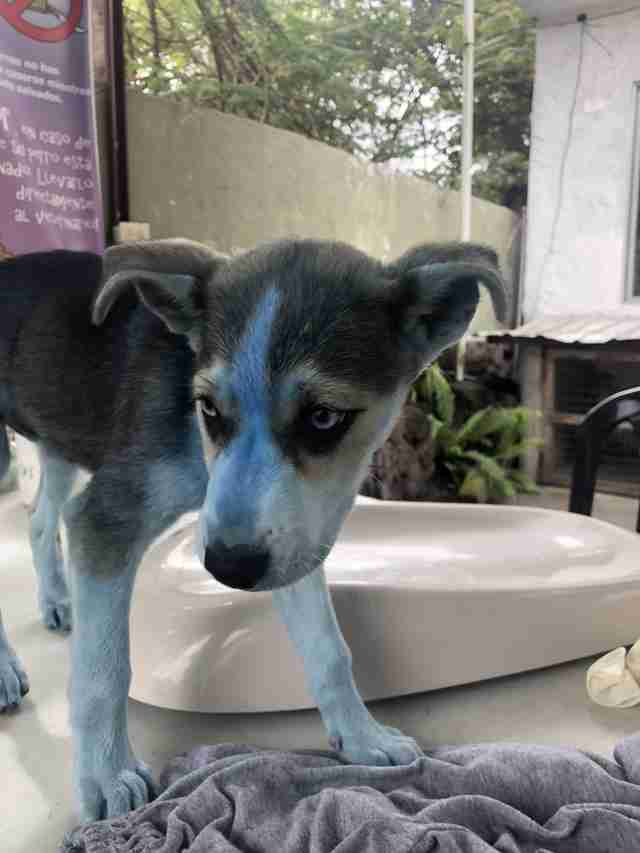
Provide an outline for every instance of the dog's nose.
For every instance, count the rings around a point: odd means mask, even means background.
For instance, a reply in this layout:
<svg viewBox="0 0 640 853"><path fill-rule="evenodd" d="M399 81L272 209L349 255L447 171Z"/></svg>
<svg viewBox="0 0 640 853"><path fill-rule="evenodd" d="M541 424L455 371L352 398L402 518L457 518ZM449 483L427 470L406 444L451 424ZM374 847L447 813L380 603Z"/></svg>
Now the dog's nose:
<svg viewBox="0 0 640 853"><path fill-rule="evenodd" d="M233 588L247 590L252 589L266 573L271 559L270 552L258 546L237 545L229 548L218 539L205 549L205 567L212 576L221 583Z"/></svg>

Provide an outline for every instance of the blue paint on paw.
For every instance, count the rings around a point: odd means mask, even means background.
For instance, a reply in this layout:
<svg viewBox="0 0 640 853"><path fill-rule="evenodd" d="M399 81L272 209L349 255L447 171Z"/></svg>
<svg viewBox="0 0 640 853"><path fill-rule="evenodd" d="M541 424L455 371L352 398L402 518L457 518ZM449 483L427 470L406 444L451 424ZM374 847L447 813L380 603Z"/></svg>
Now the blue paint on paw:
<svg viewBox="0 0 640 853"><path fill-rule="evenodd" d="M143 763L131 756L125 766L118 771L110 766L110 762L95 754L90 760L97 766L95 772L90 775L79 775L76 781L76 796L82 823L86 823L116 817L145 806L155 798L157 791L150 769Z"/></svg>
<svg viewBox="0 0 640 853"><path fill-rule="evenodd" d="M70 632L72 627L71 610L71 602L68 594L57 599L49 596L45 596L40 599L39 604L43 623L48 629L65 633Z"/></svg>
<svg viewBox="0 0 640 853"><path fill-rule="evenodd" d="M23 697L29 690L29 683L27 675L15 653L9 648L0 649L0 712L17 708Z"/></svg>
<svg viewBox="0 0 640 853"><path fill-rule="evenodd" d="M332 736L341 742L340 755L350 763L368 766L394 766L411 764L423 755L422 749L414 739L391 727L384 726L369 715L367 719L361 720L354 726L344 726L340 734Z"/></svg>

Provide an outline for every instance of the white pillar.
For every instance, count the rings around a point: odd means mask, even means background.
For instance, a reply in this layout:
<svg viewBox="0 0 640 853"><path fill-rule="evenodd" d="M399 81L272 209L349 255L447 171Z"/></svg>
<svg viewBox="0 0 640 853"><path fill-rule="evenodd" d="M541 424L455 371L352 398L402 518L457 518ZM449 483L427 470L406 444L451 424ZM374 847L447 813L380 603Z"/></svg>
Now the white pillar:
<svg viewBox="0 0 640 853"><path fill-rule="evenodd" d="M475 37L474 16L474 0L464 0L464 31L462 141L461 186L461 242L469 241L471 236L472 190L473 134L474 102L474 41ZM456 380L461 381L464 377L464 362L465 342L463 338L457 347L456 372Z"/></svg>

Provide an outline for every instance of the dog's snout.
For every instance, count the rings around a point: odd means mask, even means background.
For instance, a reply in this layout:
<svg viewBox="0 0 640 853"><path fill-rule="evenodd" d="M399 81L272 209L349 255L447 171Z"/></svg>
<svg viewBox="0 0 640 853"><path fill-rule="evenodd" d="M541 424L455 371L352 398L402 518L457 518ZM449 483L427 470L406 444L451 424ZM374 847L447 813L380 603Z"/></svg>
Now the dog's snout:
<svg viewBox="0 0 640 853"><path fill-rule="evenodd" d="M219 540L209 545L205 551L205 568L215 579L229 587L245 590L252 589L267 572L271 558L270 552L264 548L258 546L236 545L230 548Z"/></svg>

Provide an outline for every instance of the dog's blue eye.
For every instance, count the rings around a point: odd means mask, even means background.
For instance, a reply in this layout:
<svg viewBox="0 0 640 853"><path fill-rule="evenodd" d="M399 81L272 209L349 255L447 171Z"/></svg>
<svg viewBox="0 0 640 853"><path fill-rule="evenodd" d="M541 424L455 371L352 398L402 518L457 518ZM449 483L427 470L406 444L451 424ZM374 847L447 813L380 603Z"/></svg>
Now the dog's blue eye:
<svg viewBox="0 0 640 853"><path fill-rule="evenodd" d="M325 407L319 407L312 410L309 417L309 422L314 429L325 431L332 429L344 421L346 413Z"/></svg>

